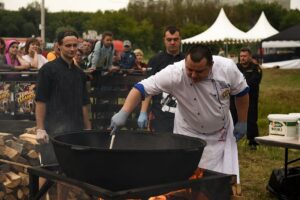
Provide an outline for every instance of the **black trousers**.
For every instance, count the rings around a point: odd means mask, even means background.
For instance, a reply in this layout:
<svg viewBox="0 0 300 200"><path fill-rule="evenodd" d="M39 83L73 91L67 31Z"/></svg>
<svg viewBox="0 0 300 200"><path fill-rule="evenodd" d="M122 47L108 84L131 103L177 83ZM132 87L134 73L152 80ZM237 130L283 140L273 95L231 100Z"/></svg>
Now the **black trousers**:
<svg viewBox="0 0 300 200"><path fill-rule="evenodd" d="M176 115L169 113L157 112L153 111L154 118L151 123L152 125L151 129L152 128L153 129L155 133L173 133L174 125L174 116Z"/></svg>

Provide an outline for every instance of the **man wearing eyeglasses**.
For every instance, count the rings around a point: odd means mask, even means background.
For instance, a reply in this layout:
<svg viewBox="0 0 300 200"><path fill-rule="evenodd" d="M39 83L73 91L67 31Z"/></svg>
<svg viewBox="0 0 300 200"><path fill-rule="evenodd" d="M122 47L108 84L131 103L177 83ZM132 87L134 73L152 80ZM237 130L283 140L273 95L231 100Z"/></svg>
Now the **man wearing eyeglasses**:
<svg viewBox="0 0 300 200"><path fill-rule="evenodd" d="M150 130L156 133L160 132L163 133L172 133L174 125L174 113L176 109L176 99L167 93L163 93L158 95L152 96L151 115ZM153 75L160 71L169 65L184 59L184 54L180 52L181 41L180 30L174 26L169 26L165 28L163 40L166 50L157 54L149 60L148 67L152 69L150 75ZM147 111L151 100L151 96L143 100L141 111L138 120L138 126L141 128L145 128L148 123L148 118Z"/></svg>

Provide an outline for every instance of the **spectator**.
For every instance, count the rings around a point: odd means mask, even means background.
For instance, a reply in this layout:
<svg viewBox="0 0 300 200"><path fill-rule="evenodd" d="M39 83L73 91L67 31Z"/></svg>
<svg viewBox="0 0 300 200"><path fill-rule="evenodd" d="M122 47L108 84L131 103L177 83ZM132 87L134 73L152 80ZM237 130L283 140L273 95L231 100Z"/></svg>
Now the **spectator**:
<svg viewBox="0 0 300 200"><path fill-rule="evenodd" d="M82 69L86 69L90 67L91 67L91 61L89 55L91 54L92 50L92 43L90 41L86 40L85 40L81 43L81 47L79 48L82 52L82 65L81 63Z"/></svg>
<svg viewBox="0 0 300 200"><path fill-rule="evenodd" d="M73 59L74 60L74 64L79 68L81 69L85 69L85 67L84 63L82 59L83 55L83 51L81 49L77 49L76 53Z"/></svg>
<svg viewBox="0 0 300 200"><path fill-rule="evenodd" d="M218 55L224 57L225 57L225 52L221 46L219 49Z"/></svg>
<svg viewBox="0 0 300 200"><path fill-rule="evenodd" d="M25 54L26 56L25 49L25 43L23 42L24 43L20 43L18 46L18 53L22 58Z"/></svg>
<svg viewBox="0 0 300 200"><path fill-rule="evenodd" d="M47 55L47 59L48 61L52 61L56 59L60 56L60 52L57 41L54 41L53 46L53 50L48 53Z"/></svg>
<svg viewBox="0 0 300 200"><path fill-rule="evenodd" d="M147 64L143 62L143 57L144 55L142 50L140 49L136 49L135 48L134 53L136 57L136 61L134 66L133 69L136 70L140 71L144 73L147 71Z"/></svg>
<svg viewBox="0 0 300 200"><path fill-rule="evenodd" d="M38 36L40 37L36 37L36 38L39 42L40 46L39 45L38 53L42 55L46 58L48 53L44 48L45 47L45 43L42 38L43 37Z"/></svg>
<svg viewBox="0 0 300 200"><path fill-rule="evenodd" d="M239 64L238 62L237 66L240 71L244 76L250 89L249 94L249 106L248 113L247 128L248 126L247 133L247 138L249 142L248 143L250 147L251 150L256 150L256 146L259 144L255 141L255 137L259 136L259 132L257 123L258 115L258 107L259 91L259 87L262 77L262 71L259 65L252 62L251 50L248 48L243 47L240 51ZM235 101L234 97L232 97L231 100L231 110L233 118L234 123L238 122L237 115L234 103Z"/></svg>
<svg viewBox="0 0 300 200"><path fill-rule="evenodd" d="M35 38L28 38L25 45L25 55L21 57L25 60L29 63L30 63L31 67L38 69L40 69L44 64L48 62L46 58L43 55L38 53L39 51L40 45L39 41Z"/></svg>
<svg viewBox="0 0 300 200"><path fill-rule="evenodd" d="M114 53L113 39L113 35L111 32L107 31L105 32L103 32L101 41L96 42L93 52L91 60L91 68L94 69L99 69L103 71L108 71L111 69L112 65L112 60Z"/></svg>
<svg viewBox="0 0 300 200"><path fill-rule="evenodd" d="M149 117L150 121L148 126L151 131L155 132L159 132L172 133L174 125L174 114L176 107L176 99L171 95L164 92L164 93L156 95L152 97L152 104ZM160 71L169 65L184 59L184 54L180 52L181 40L180 31L177 27L173 26L168 26L164 31L163 41L165 46L166 50L157 54L149 60L148 65L149 68L152 68L150 75L153 75ZM147 111L151 100L151 96L143 100L141 111L138 120L138 124L140 128L145 128L148 123Z"/></svg>
<svg viewBox="0 0 300 200"><path fill-rule="evenodd" d="M5 42L1 37L0 39L0 66L4 65L5 61Z"/></svg>
<svg viewBox="0 0 300 200"><path fill-rule="evenodd" d="M28 69L30 66L30 64L23 59L18 53L18 48L19 42L15 40L9 40L8 42L7 40L6 47L5 60L5 64L12 66L13 68L17 70L21 70Z"/></svg>
<svg viewBox="0 0 300 200"><path fill-rule="evenodd" d="M133 54L132 49L131 42L129 40L125 40L123 43L124 49L123 53L121 55L120 63L119 63L121 71L122 70L128 70L133 68L134 67L136 58L134 52Z"/></svg>

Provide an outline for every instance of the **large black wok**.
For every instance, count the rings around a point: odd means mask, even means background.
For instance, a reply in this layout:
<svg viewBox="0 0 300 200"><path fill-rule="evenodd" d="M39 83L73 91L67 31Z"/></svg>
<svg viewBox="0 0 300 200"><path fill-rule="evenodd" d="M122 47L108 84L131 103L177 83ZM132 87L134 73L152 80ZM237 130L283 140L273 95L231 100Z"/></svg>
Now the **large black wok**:
<svg viewBox="0 0 300 200"><path fill-rule="evenodd" d="M113 149L109 149L111 136L105 131L91 131L83 132L69 133L51 138L58 161L64 173L69 177L114 191L165 183L177 181L186 180L192 175L198 164L202 155L203 150L206 144L204 140L175 134L153 134L141 132L136 132L120 131L116 134Z"/></svg>

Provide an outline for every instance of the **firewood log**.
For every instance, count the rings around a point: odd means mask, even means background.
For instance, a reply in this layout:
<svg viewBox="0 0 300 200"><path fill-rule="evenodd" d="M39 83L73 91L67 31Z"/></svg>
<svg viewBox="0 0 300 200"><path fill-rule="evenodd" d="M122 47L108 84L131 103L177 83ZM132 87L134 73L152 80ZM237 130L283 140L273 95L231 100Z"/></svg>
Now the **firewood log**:
<svg viewBox="0 0 300 200"><path fill-rule="evenodd" d="M7 195L5 199L8 200L17 200L17 198L12 194L8 195Z"/></svg>
<svg viewBox="0 0 300 200"><path fill-rule="evenodd" d="M25 186L21 187L22 190L25 196L28 196L30 191L28 187L23 187Z"/></svg>
<svg viewBox="0 0 300 200"><path fill-rule="evenodd" d="M0 145L4 145L6 140L10 139L14 136L12 134L8 133L6 133L0 132Z"/></svg>
<svg viewBox="0 0 300 200"><path fill-rule="evenodd" d="M10 147L14 149L20 154L22 153L23 149L23 144L21 144L11 139L5 141L5 145Z"/></svg>
<svg viewBox="0 0 300 200"><path fill-rule="evenodd" d="M25 199L25 196L21 188L20 187L17 191L17 199L21 200Z"/></svg>
<svg viewBox="0 0 300 200"><path fill-rule="evenodd" d="M21 180L20 185L23 186L28 186L29 184L29 175L21 172L20 172L18 174L21 178Z"/></svg>
<svg viewBox="0 0 300 200"><path fill-rule="evenodd" d="M3 190L0 190L0 198L1 200L4 199L5 193Z"/></svg>
<svg viewBox="0 0 300 200"><path fill-rule="evenodd" d="M39 158L39 154L34 150L33 149L29 151L26 155L30 158L34 159L38 159Z"/></svg>
<svg viewBox="0 0 300 200"><path fill-rule="evenodd" d="M4 182L6 179L5 172L4 174L1 170L0 173L0 184Z"/></svg>
<svg viewBox="0 0 300 200"><path fill-rule="evenodd" d="M5 187L10 188L14 188L18 186L19 184L20 186L21 180L21 176L18 175L13 172L9 172L7 173L6 174L7 178L5 182L3 183Z"/></svg>
<svg viewBox="0 0 300 200"><path fill-rule="evenodd" d="M36 127L31 127L33 128L26 128L25 131L26 133L31 134L36 134Z"/></svg>
<svg viewBox="0 0 300 200"><path fill-rule="evenodd" d="M18 137L22 140L30 142L32 144L37 145L38 143L36 139L36 135L25 133L21 135Z"/></svg>
<svg viewBox="0 0 300 200"><path fill-rule="evenodd" d="M16 150L10 147L6 146L5 145L4 152L4 156L8 158L9 160L16 161L20 155Z"/></svg>

